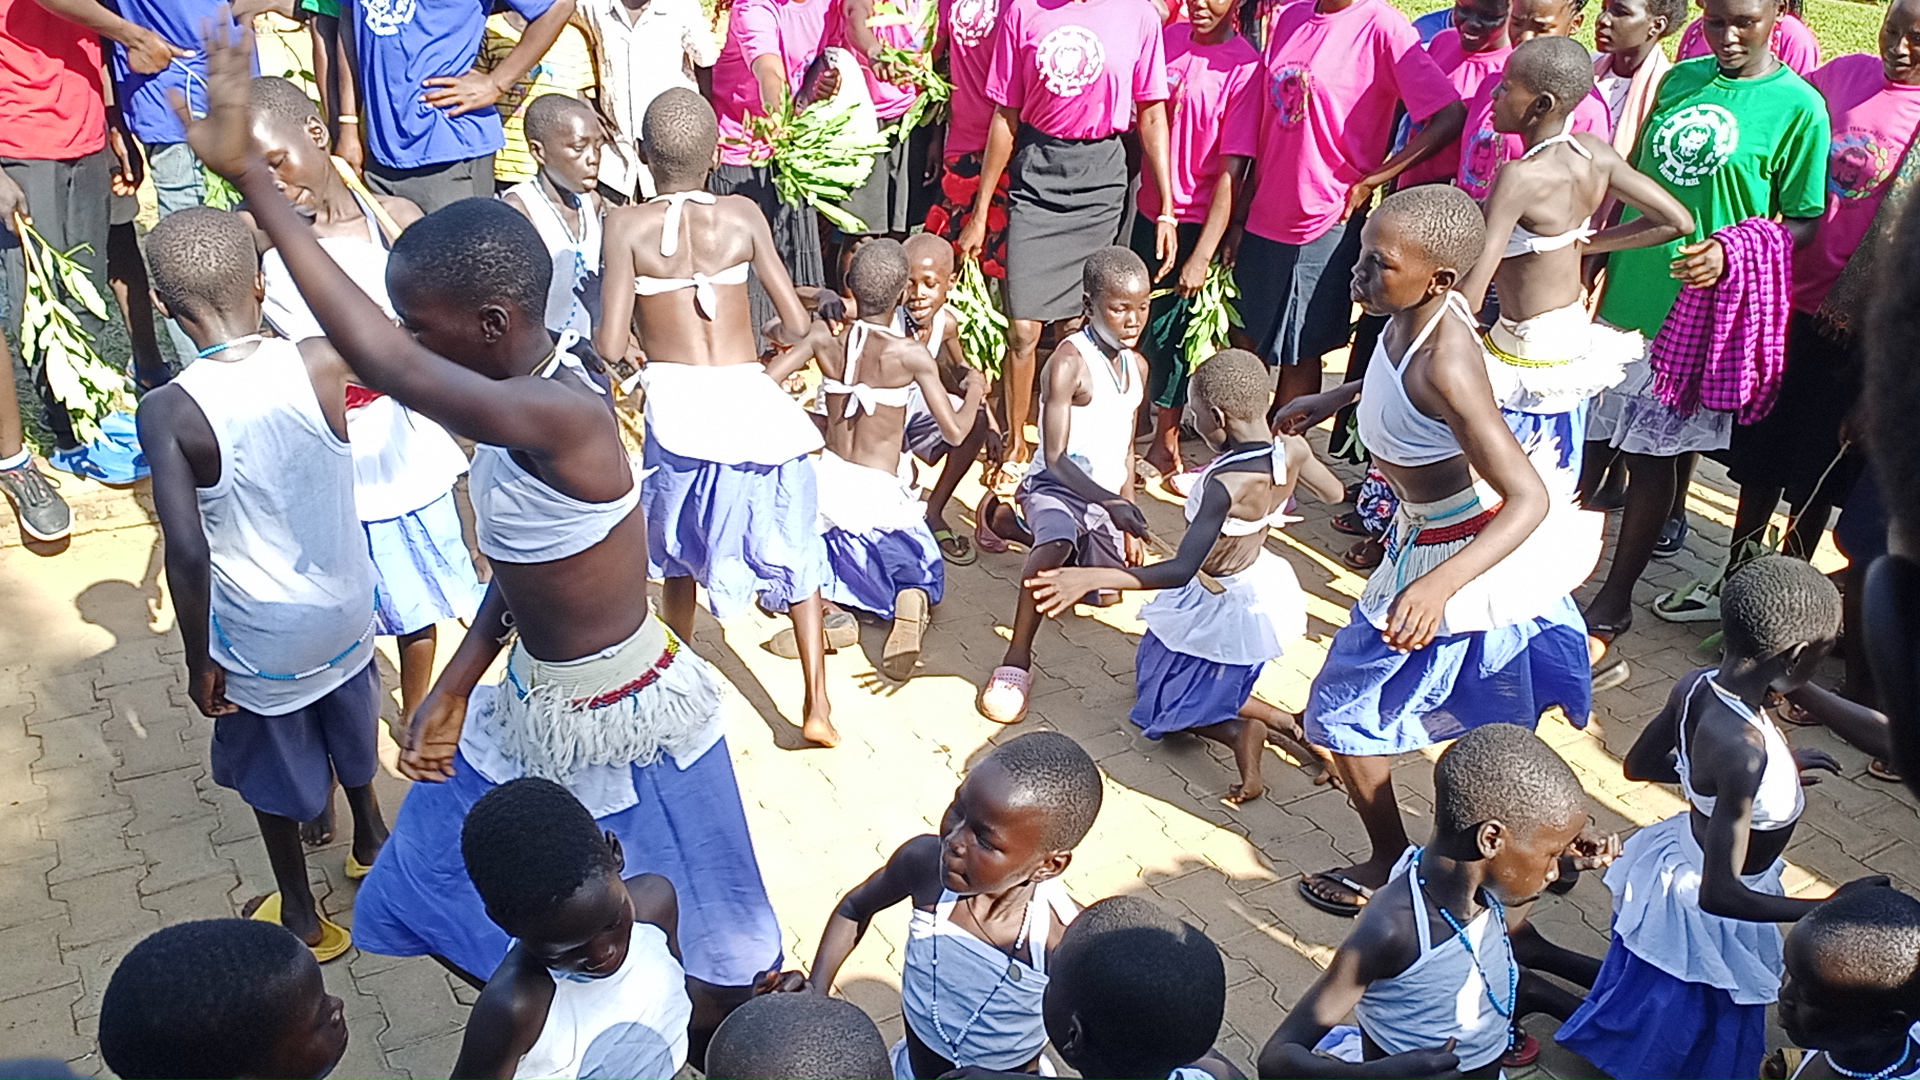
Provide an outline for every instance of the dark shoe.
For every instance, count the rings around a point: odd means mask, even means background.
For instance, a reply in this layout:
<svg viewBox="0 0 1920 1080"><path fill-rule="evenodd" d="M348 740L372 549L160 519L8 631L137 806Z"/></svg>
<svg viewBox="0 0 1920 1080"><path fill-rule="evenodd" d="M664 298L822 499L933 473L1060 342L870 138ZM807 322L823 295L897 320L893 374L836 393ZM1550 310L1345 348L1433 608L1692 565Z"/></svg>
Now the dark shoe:
<svg viewBox="0 0 1920 1080"><path fill-rule="evenodd" d="M45 542L57 541L68 536L71 530L72 517L70 507L30 459L20 466L0 471L0 488L14 504L22 530L33 539Z"/></svg>
<svg viewBox="0 0 1920 1080"><path fill-rule="evenodd" d="M1686 517L1669 519L1663 526L1661 533L1652 551L1652 557L1661 559L1671 558L1683 549L1690 530Z"/></svg>

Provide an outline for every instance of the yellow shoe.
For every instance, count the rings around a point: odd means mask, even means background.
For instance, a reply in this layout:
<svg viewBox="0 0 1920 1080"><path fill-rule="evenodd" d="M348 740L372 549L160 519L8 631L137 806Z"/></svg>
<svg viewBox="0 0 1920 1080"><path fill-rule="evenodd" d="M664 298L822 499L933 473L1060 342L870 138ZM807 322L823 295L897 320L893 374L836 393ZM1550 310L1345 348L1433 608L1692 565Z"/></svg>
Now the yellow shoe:
<svg viewBox="0 0 1920 1080"><path fill-rule="evenodd" d="M367 877L372 868L372 864L361 864L350 851L346 856L345 875L348 880L358 881Z"/></svg>
<svg viewBox="0 0 1920 1080"><path fill-rule="evenodd" d="M322 934L320 943L310 947L317 961L323 963L336 959L353 946L350 931L320 914L319 918ZM254 920L281 925L282 897L278 891L266 897L248 917Z"/></svg>

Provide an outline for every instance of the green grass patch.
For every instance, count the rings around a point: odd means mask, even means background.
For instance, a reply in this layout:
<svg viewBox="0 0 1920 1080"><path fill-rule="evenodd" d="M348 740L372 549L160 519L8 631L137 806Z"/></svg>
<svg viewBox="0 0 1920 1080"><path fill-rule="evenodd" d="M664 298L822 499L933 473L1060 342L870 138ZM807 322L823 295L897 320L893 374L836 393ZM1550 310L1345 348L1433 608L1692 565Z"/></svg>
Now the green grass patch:
<svg viewBox="0 0 1920 1080"><path fill-rule="evenodd" d="M1820 43L1822 59L1858 52L1873 53L1878 51L1877 37L1885 5L1851 0L1804 0L1804 17ZM1411 19L1444 6L1434 0L1390 0L1394 5ZM1594 47L1592 23L1602 0L1588 0L1585 23L1576 38L1590 49ZM1678 33L1667 38L1669 53L1677 45Z"/></svg>

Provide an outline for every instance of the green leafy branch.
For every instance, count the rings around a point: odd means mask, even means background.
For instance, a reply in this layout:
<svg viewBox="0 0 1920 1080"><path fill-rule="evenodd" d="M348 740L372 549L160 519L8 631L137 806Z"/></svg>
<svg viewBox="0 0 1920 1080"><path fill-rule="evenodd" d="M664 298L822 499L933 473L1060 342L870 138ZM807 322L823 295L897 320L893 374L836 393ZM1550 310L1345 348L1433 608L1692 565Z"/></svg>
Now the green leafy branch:
<svg viewBox="0 0 1920 1080"><path fill-rule="evenodd" d="M771 163L776 191L789 205L809 205L845 232L866 232L866 223L840 206L870 176L875 156L887 150L887 140L876 133L864 133L854 128L855 109L828 101L798 109L790 94L785 96L767 116L748 116L746 150L754 164Z"/></svg>
<svg viewBox="0 0 1920 1080"><path fill-rule="evenodd" d="M228 180L212 169L202 165L202 171L204 191L203 204L217 209L230 210L239 206L244 199Z"/></svg>
<svg viewBox="0 0 1920 1080"><path fill-rule="evenodd" d="M1182 341L1182 352L1190 372L1219 350L1227 346L1230 328L1244 325L1233 302L1239 298L1240 293L1231 270L1217 262L1209 265L1202 287L1187 300L1188 316ZM1153 293L1155 298L1173 294L1176 290L1169 288Z"/></svg>
<svg viewBox="0 0 1920 1080"><path fill-rule="evenodd" d="M85 444L100 436L100 422L114 411L131 407L130 385L125 374L104 361L71 305L75 303L103 323L108 317L106 302L75 255L92 248L84 244L64 253L54 248L19 214L14 215L14 229L21 239L26 271L26 289L22 326L22 350L29 363L37 359L42 364L49 388L68 413L76 437Z"/></svg>
<svg viewBox="0 0 1920 1080"><path fill-rule="evenodd" d="M904 140L925 121L933 108L950 100L953 88L951 82L935 68L933 61L937 28L937 5L930 0L924 0L919 16L910 15L901 8L899 0L879 0L867 22L868 29L900 25L914 25L922 44L917 49L882 43L873 61L876 65L890 68L893 72L920 91L894 130L898 139Z"/></svg>
<svg viewBox="0 0 1920 1080"><path fill-rule="evenodd" d="M996 379L1000 376L1007 346L1008 318L1000 308L994 287L985 276L976 260L963 260L956 284L949 293L946 302L955 315L963 356L971 366Z"/></svg>

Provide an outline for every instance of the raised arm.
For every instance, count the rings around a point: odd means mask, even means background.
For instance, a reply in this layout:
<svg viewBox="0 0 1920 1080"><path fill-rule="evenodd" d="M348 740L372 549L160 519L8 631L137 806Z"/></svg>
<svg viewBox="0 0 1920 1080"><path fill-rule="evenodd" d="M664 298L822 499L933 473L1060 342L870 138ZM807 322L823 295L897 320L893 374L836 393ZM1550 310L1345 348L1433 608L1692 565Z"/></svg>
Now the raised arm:
<svg viewBox="0 0 1920 1080"><path fill-rule="evenodd" d="M250 124L251 33L243 29L236 39L217 27L209 41L208 116L192 120L176 99L192 147L204 163L233 182L246 200L256 221L272 240L328 338L362 382L464 436L482 442L548 453L570 444L590 409L597 419L606 406L561 383L544 380L495 380L455 363L419 345L409 333L394 324L319 245L309 224L293 211L252 140ZM503 309L487 308L479 314L500 321L509 316Z"/></svg>
<svg viewBox="0 0 1920 1080"><path fill-rule="evenodd" d="M1581 135L1582 144L1592 151L1595 162L1607 170L1610 196L1641 212L1641 218L1602 230L1587 242L1583 253L1592 254L1660 245L1692 234L1696 224L1690 212L1661 184L1635 169L1609 145L1587 135Z"/></svg>
<svg viewBox="0 0 1920 1080"><path fill-rule="evenodd" d="M839 970L861 939L875 914L913 897L917 883L940 879L941 838L927 833L904 843L881 868L846 895L829 918L809 973L809 985L817 993L828 995Z"/></svg>

